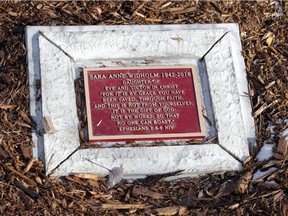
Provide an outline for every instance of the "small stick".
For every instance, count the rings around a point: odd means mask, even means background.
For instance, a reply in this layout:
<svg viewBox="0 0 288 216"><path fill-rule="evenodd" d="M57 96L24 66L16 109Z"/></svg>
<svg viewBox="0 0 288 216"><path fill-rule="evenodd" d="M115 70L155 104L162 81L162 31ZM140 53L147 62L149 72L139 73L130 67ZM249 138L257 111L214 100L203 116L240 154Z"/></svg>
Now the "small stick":
<svg viewBox="0 0 288 216"><path fill-rule="evenodd" d="M209 49L200 59L200 61L204 61L203 60L207 54L211 51L216 44L219 43L226 34L230 32L228 31L222 35Z"/></svg>
<svg viewBox="0 0 288 216"><path fill-rule="evenodd" d="M86 158L86 160L92 163L105 169L109 171L110 172L112 171L106 167L103 166L90 160Z"/></svg>

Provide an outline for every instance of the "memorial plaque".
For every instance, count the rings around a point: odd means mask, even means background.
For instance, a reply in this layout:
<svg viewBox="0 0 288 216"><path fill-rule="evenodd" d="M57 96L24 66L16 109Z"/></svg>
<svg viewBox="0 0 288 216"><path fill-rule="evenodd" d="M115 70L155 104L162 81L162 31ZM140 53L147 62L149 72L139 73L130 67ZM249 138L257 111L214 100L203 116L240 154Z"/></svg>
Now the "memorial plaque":
<svg viewBox="0 0 288 216"><path fill-rule="evenodd" d="M102 141L150 140L166 139L201 138L205 137L204 123L201 111L200 93L196 81L197 75L195 67L191 66L176 66L174 67L148 67L102 68L88 68L84 69L84 75L85 91L88 125L89 142Z"/></svg>
<svg viewBox="0 0 288 216"><path fill-rule="evenodd" d="M244 60L241 54L242 48L239 27L236 23L216 24L169 25L79 26L27 26L26 31L26 42L29 77L30 113L37 126L32 132L34 158L42 160L46 170L46 174L55 177L69 175L73 173L93 173L104 176L109 172L100 166L95 166L90 160L109 168L123 166L124 178L137 178L180 170L186 170L180 176L196 175L213 172L237 170L242 166L240 162L249 156L249 146L255 146L255 126L249 97L242 97L243 93L248 92ZM83 139L83 93L81 87L82 78L78 72L80 67L85 68L87 109L87 132L89 122L89 139ZM147 58L147 53L154 59L161 59L161 65L173 65L173 67L150 67L120 67L113 59L117 59L126 65L143 61ZM190 138L202 139L205 135L204 141L211 140L210 144L191 145L185 141ZM43 117L47 118L55 130L44 133ZM154 140L166 139L162 145L154 146ZM124 143L128 140L150 140L132 144ZM202 111L203 107L210 124L203 121ZM86 141L99 144L90 146L82 145ZM203 60L199 62L199 57L203 56L212 47ZM98 68L102 65L109 65L109 68ZM221 37L221 42L213 46ZM173 40L176 36L182 40ZM125 148L118 148L124 144ZM205 134L203 122L205 122Z"/></svg>

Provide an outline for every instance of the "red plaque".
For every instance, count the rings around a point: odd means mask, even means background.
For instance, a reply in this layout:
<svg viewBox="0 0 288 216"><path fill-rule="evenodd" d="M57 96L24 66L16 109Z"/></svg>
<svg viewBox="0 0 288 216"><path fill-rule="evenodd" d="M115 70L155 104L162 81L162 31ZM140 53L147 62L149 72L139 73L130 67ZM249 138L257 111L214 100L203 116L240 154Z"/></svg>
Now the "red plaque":
<svg viewBox="0 0 288 216"><path fill-rule="evenodd" d="M203 138L205 135L203 119L201 112L201 107L200 94L196 81L197 75L195 67L189 66L178 66L176 67L148 67L102 68L90 68L84 69L84 76L89 138L89 142L102 141L152 140L164 139Z"/></svg>

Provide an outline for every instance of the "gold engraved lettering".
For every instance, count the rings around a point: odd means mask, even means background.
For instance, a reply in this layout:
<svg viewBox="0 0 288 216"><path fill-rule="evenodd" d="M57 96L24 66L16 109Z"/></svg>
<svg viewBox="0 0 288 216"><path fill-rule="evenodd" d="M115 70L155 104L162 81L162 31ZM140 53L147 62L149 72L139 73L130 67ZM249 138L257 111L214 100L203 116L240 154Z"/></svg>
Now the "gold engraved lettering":
<svg viewBox="0 0 288 216"><path fill-rule="evenodd" d="M165 97L163 96L157 96L153 97L138 97L141 102L144 101L160 101L165 100Z"/></svg>
<svg viewBox="0 0 288 216"><path fill-rule="evenodd" d="M128 87L126 86L105 86L104 89L106 91L117 91L115 90L120 91L128 91Z"/></svg>
<svg viewBox="0 0 288 216"><path fill-rule="evenodd" d="M121 120L122 119L122 115L111 115L110 118L112 120Z"/></svg>
<svg viewBox="0 0 288 216"><path fill-rule="evenodd" d="M130 113L138 113L139 112L138 109L127 109L127 112Z"/></svg>
<svg viewBox="0 0 288 216"><path fill-rule="evenodd" d="M122 73L118 73L120 74L111 74L109 75L109 79L122 79L126 78L126 75Z"/></svg>
<svg viewBox="0 0 288 216"><path fill-rule="evenodd" d="M106 79L106 78L105 74L89 74L89 79L92 80L102 79Z"/></svg>
<svg viewBox="0 0 288 216"><path fill-rule="evenodd" d="M171 123L175 121L170 119L161 120L163 119L159 120L153 120L153 124L156 124L154 125L159 124L171 124Z"/></svg>
<svg viewBox="0 0 288 216"><path fill-rule="evenodd" d="M153 84L157 84L161 81L159 80L154 80L156 79L148 80L136 80L126 79L128 80L124 80L123 79L122 84L127 85L142 85Z"/></svg>
<svg viewBox="0 0 288 216"><path fill-rule="evenodd" d="M186 101L174 102L170 101L172 102L158 102L160 106L164 106L162 107L167 106L191 106L193 105L191 101Z"/></svg>
<svg viewBox="0 0 288 216"><path fill-rule="evenodd" d="M166 100L171 101L172 100L179 101L183 100L182 96L166 96Z"/></svg>
<svg viewBox="0 0 288 216"><path fill-rule="evenodd" d="M171 94L185 94L185 90L171 90Z"/></svg>
<svg viewBox="0 0 288 216"><path fill-rule="evenodd" d="M146 78L157 78L159 77L159 73L129 73L127 74L128 78L132 79L134 78L135 80L135 78L139 79Z"/></svg>
<svg viewBox="0 0 288 216"><path fill-rule="evenodd" d="M136 126L134 127L119 127L119 131L123 132L124 131L148 131L149 129L149 127L145 126Z"/></svg>
<svg viewBox="0 0 288 216"><path fill-rule="evenodd" d="M155 102L149 102L147 103L140 103L140 106L143 107L156 107L159 105Z"/></svg>
<svg viewBox="0 0 288 216"><path fill-rule="evenodd" d="M132 102L136 101L136 98L132 97L122 97L124 98L119 98L119 101L122 102Z"/></svg>
<svg viewBox="0 0 288 216"><path fill-rule="evenodd" d="M159 85L159 87L161 90L166 89L177 89L178 87L178 85L176 84L172 85Z"/></svg>
<svg viewBox="0 0 288 216"><path fill-rule="evenodd" d="M137 115L133 115L134 118L137 119L146 119L153 118L153 115L151 114L141 114Z"/></svg>
<svg viewBox="0 0 288 216"><path fill-rule="evenodd" d="M117 98L102 98L102 102L105 103L117 102Z"/></svg>
<svg viewBox="0 0 288 216"><path fill-rule="evenodd" d="M115 108L113 109L119 109L120 107L120 105L116 103L112 104L106 104L109 109Z"/></svg>
<svg viewBox="0 0 288 216"><path fill-rule="evenodd" d="M102 92L99 94L105 97L110 97L114 96L113 93L114 92Z"/></svg>
<svg viewBox="0 0 288 216"><path fill-rule="evenodd" d="M95 109L103 109L107 106L104 104L94 104L93 107Z"/></svg>
<svg viewBox="0 0 288 216"><path fill-rule="evenodd" d="M151 125L152 124L152 120L142 120L141 119L140 124L144 125L142 124Z"/></svg>
<svg viewBox="0 0 288 216"><path fill-rule="evenodd" d="M167 113L169 114L165 113L166 118L179 118L179 113Z"/></svg>
<svg viewBox="0 0 288 216"><path fill-rule="evenodd" d="M176 127L173 125L168 125L164 127L164 130L172 130Z"/></svg>
<svg viewBox="0 0 288 216"><path fill-rule="evenodd" d="M187 71L183 72L172 72L166 73L168 72L164 73L161 73L161 77L168 78L174 78L187 77L191 77L191 72Z"/></svg>
<svg viewBox="0 0 288 216"><path fill-rule="evenodd" d="M134 121L127 121L127 125L131 126L132 125L138 125L139 124L137 120L132 120Z"/></svg>
<svg viewBox="0 0 288 216"><path fill-rule="evenodd" d="M143 96L153 96L157 94L157 92L155 91L145 91L147 92L143 91L139 91L138 94L138 95Z"/></svg>
<svg viewBox="0 0 288 216"><path fill-rule="evenodd" d="M133 90L150 90L151 88L151 86L147 86L142 85L138 86L130 86L130 89Z"/></svg>
<svg viewBox="0 0 288 216"><path fill-rule="evenodd" d="M147 112L152 112L152 108L141 108L140 107L139 112L143 113L144 111L144 113Z"/></svg>

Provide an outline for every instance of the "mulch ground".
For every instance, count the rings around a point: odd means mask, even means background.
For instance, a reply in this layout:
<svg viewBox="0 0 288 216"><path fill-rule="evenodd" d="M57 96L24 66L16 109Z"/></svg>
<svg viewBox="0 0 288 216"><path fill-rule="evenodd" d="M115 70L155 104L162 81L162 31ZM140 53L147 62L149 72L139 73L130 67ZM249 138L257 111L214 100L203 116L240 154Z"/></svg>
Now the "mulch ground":
<svg viewBox="0 0 288 216"><path fill-rule="evenodd" d="M191 2L170 2L166 1L148 2L129 1L125 2L63 2L18 2L0 2L0 171L0 215L164 215L287 215L288 206L287 193L287 153L282 135L283 131L287 129L288 85L287 59L288 53L287 32L288 18L287 20L288 2L282 1L234 2L230 1L216 2L201 1ZM257 135L257 146L251 149L251 155L243 164L243 169L237 172L216 173L194 178L188 178L170 182L163 181L163 176L153 176L132 182L122 181L112 189L108 189L105 183L106 179L95 176L74 176L52 179L45 176L42 162L33 160L31 151L33 144L31 140L31 129L33 125L29 116L29 108L28 75L26 66L25 25L109 25L132 24L180 24L203 23L237 22L240 26L243 50ZM265 161L257 161L255 156L264 143L275 144L273 156ZM255 180L251 176L259 169L264 171L268 170L267 174Z"/></svg>

